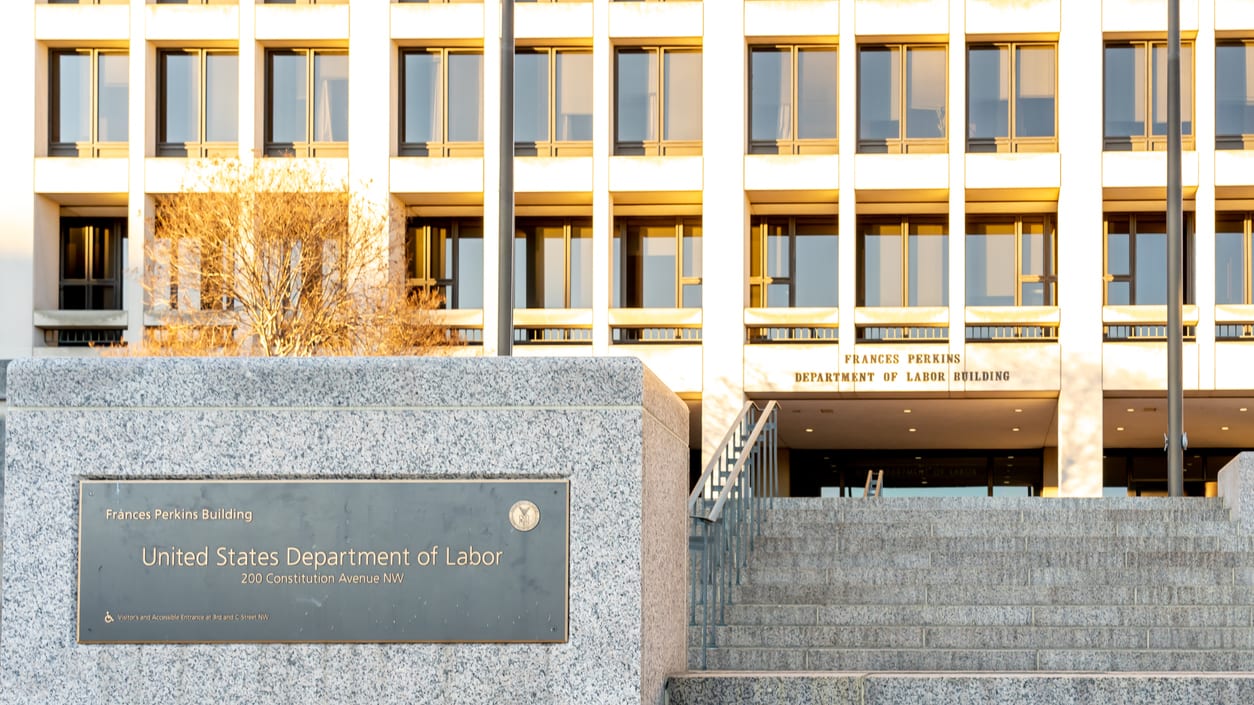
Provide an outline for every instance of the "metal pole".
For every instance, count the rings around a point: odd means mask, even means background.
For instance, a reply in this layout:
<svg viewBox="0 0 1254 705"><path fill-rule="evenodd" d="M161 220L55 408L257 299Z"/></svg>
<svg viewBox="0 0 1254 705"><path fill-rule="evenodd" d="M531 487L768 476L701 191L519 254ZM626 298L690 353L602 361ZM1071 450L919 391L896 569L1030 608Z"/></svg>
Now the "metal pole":
<svg viewBox="0 0 1254 705"><path fill-rule="evenodd" d="M514 0L501 0L501 74L499 104L500 119L499 210L498 309L498 356L511 357L514 332L513 271L513 244L515 231L514 204L514 66L515 52L514 29Z"/></svg>
<svg viewBox="0 0 1254 705"><path fill-rule="evenodd" d="M1168 308L1167 312L1168 344L1168 486L1169 496L1183 496L1183 446L1182 379L1182 295L1183 230L1181 172L1180 21L1179 0L1168 0L1167 108L1168 136L1167 175L1167 211L1168 269L1167 274Z"/></svg>

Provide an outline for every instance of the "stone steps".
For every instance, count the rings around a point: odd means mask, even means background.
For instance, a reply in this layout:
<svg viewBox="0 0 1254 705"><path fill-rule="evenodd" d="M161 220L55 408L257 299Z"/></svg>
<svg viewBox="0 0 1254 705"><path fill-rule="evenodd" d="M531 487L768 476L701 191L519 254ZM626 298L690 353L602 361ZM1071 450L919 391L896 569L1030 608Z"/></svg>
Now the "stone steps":
<svg viewBox="0 0 1254 705"><path fill-rule="evenodd" d="M690 673L670 678L667 688L668 705L761 705L779 703L793 705L910 705L991 704L1071 705L1097 703L1105 705L1247 705L1254 702L1254 673L1159 673L1147 675L1054 673L881 673L859 672L823 673L723 673Z"/></svg>
<svg viewBox="0 0 1254 705"><path fill-rule="evenodd" d="M1163 672L1254 671L1254 650L1203 649L1195 650L1169 649L1022 649L870 648L821 648L797 649L732 647L709 651L708 664L709 670L756 671L845 671L854 670L897 671L1062 672ZM700 658L698 649L690 651L690 663Z"/></svg>
<svg viewBox="0 0 1254 705"><path fill-rule="evenodd" d="M1240 533L1219 499L1142 499L1050 500L1014 498L830 499L785 499L761 514L761 535L725 615L725 624L713 630L718 645L705 653L709 668L738 671L1048 672L1057 671L1254 671L1254 537ZM701 664L701 631L690 634L690 664Z"/></svg>

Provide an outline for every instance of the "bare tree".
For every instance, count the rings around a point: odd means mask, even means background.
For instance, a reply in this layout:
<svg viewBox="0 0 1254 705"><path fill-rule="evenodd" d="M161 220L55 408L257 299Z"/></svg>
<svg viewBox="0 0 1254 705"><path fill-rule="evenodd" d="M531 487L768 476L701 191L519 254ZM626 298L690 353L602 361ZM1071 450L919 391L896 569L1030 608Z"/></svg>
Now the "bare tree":
<svg viewBox="0 0 1254 705"><path fill-rule="evenodd" d="M145 287L151 311L160 313L161 325L150 329L135 353L143 355L247 355L280 356L434 354L458 342L437 319L442 297L435 291L407 289L402 276L388 276L398 260L396 238L389 235L387 211L350 190L348 184L302 162L269 159L254 166L230 160L214 160L197 169L178 193L156 196L153 236L146 247Z"/></svg>

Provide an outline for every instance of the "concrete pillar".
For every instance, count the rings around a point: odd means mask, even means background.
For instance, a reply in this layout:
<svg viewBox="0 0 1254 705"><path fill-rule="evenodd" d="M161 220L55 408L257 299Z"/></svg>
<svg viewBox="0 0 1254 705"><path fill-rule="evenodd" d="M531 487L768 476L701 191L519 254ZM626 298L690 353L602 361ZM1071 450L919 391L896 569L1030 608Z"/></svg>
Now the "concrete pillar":
<svg viewBox="0 0 1254 705"><path fill-rule="evenodd" d="M499 348L497 328L500 314L497 304L497 290L499 282L498 264L500 248L499 240L500 158L500 116L499 103L501 72L501 48L500 43L501 19L499 2L485 2L483 17L484 36L483 57L483 203L483 355L496 355Z"/></svg>
<svg viewBox="0 0 1254 705"><path fill-rule="evenodd" d="M0 142L0 163L6 165L0 174L0 265L0 281L4 281L4 296L0 297L0 330L8 331L0 339L0 360L28 356L39 337L33 326L36 219L36 203L42 199L34 195L33 144L38 150L36 116L47 112L22 107L29 100L46 95L46 77L42 91L37 85L36 73L39 48L33 38L35 4L22 2L5 7L5 21L0 24L0 45L5 46L7 94L16 101L15 109L0 111L0 128L8 138Z"/></svg>
<svg viewBox="0 0 1254 705"><path fill-rule="evenodd" d="M1102 179L1100 169L1095 168L1103 149L1103 123L1098 117L1103 101L1103 48L1101 3L1069 2L1063 4L1058 56L1059 146L1062 166L1058 224L1058 261L1064 265L1058 272L1062 369L1058 408L1058 484L1060 496L1100 496L1102 487L1103 415L1102 359L1103 243Z"/></svg>
<svg viewBox="0 0 1254 705"><path fill-rule="evenodd" d="M145 261L145 244L149 238L152 205L145 192L145 157L155 154L155 104L151 109L148 104L155 95L155 70L149 70L155 64L155 49L149 47L145 39L145 0L131 0L130 15L130 29L128 111L128 152L127 237L122 258L123 273L122 304L128 313L128 327L124 338L133 345L142 342L144 326L145 294L142 275Z"/></svg>
<svg viewBox="0 0 1254 705"><path fill-rule="evenodd" d="M592 189L593 249L592 261L593 355L604 355L609 353L610 337L608 312L611 304L613 215L613 203L609 192L610 176L610 161L613 146L612 121L596 118L593 122L593 168ZM614 77L614 58L609 33L610 0L593 0L593 115L613 115Z"/></svg>
<svg viewBox="0 0 1254 705"><path fill-rule="evenodd" d="M748 209L744 191L744 158L747 142L746 121L739 117L732 119L714 106L745 106L747 86L743 71L725 69L730 66L745 66L744 0L724 0L704 4L705 33L702 62L703 118L703 145L704 183L702 267L703 334L702 403L702 462L706 462L743 406L744 309L747 298L747 265Z"/></svg>

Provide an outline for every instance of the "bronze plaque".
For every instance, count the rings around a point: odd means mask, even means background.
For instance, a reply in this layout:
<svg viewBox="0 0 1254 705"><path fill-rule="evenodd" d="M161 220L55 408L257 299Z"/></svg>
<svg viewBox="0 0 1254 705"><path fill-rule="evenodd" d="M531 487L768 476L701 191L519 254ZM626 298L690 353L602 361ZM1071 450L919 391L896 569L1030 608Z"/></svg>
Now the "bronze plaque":
<svg viewBox="0 0 1254 705"><path fill-rule="evenodd" d="M568 481L450 480L396 481L86 481L80 481L78 640L83 643L353 642L562 642L568 640L569 486Z"/></svg>

